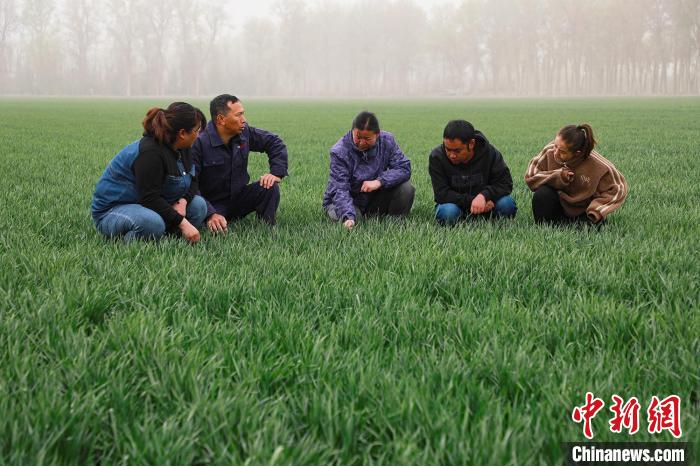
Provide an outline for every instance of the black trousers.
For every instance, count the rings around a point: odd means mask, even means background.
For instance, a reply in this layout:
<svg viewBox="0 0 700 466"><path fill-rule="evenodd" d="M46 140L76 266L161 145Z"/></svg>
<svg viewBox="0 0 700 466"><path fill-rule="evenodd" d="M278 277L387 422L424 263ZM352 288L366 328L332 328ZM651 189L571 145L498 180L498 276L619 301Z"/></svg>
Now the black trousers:
<svg viewBox="0 0 700 466"><path fill-rule="evenodd" d="M380 189L371 193L368 193L366 206L361 208L362 214L367 216L378 215L406 216L409 214L413 204L415 195L415 189L409 181L407 181L399 185L389 189Z"/></svg>
<svg viewBox="0 0 700 466"><path fill-rule="evenodd" d="M543 185L534 192L532 203L533 214L534 218L537 223L591 223L585 213L575 217L568 217L565 213L560 201L559 195L557 190L547 185Z"/></svg>
<svg viewBox="0 0 700 466"><path fill-rule="evenodd" d="M275 225L276 221L276 214L280 201L280 191L279 186L276 182L270 189L265 189L257 182L246 185L233 199L232 197L225 207L225 216L227 220L233 220L240 219L255 211L258 218L271 225Z"/></svg>

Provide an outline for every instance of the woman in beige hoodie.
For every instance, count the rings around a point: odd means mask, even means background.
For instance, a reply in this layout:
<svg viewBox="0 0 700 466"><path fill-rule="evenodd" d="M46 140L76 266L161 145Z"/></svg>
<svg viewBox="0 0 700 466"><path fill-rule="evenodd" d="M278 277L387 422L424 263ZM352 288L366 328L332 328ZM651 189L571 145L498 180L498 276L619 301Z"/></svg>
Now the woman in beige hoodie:
<svg viewBox="0 0 700 466"><path fill-rule="evenodd" d="M554 140L544 147L541 152L530 161L525 176L525 181L530 189L534 192L532 204L535 222L561 222L582 221L597 224L601 222L612 212L621 206L628 192L627 184L623 176L612 163L593 150L596 143L591 126L587 124L565 126L559 130Z"/></svg>

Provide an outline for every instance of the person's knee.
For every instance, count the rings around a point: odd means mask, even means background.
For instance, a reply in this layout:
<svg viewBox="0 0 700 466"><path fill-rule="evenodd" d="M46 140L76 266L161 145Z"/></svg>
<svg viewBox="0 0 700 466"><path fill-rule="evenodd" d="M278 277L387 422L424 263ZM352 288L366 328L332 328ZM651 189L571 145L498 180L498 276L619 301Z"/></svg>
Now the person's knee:
<svg viewBox="0 0 700 466"><path fill-rule="evenodd" d="M546 185L543 185L535 190L533 194L533 206L536 204L550 204L554 202L554 201L559 202L559 197L557 191L551 187Z"/></svg>
<svg viewBox="0 0 700 466"><path fill-rule="evenodd" d="M134 236L141 238L149 238L158 239L165 235L166 228L165 223L160 215L153 211L148 210L144 212L136 218L132 219L134 223L133 228Z"/></svg>
<svg viewBox="0 0 700 466"><path fill-rule="evenodd" d="M186 216L188 220L191 224L197 228L201 226L204 221L207 211L207 207L206 202L200 195L195 195L187 206Z"/></svg>
<svg viewBox="0 0 700 466"><path fill-rule="evenodd" d="M166 228L164 221L159 214L154 211L139 205L133 204L118 206L112 209L97 222L96 227L99 232L109 238L116 238L121 237L126 243L136 239L157 239L161 237L165 234Z"/></svg>
<svg viewBox="0 0 700 466"><path fill-rule="evenodd" d="M281 196L281 191L279 185L279 183L274 183L270 189L266 190L267 197L271 200L275 201L279 201L279 200Z"/></svg>
<svg viewBox="0 0 700 466"><path fill-rule="evenodd" d="M412 204L415 196L415 188L408 180L397 187L395 196L403 203L408 203Z"/></svg>
<svg viewBox="0 0 700 466"><path fill-rule="evenodd" d="M141 236L145 236L151 238L159 238L165 234L165 223L161 217L161 216L154 212L153 211L153 215L149 215L144 217L139 223L136 229L141 233Z"/></svg>
<svg viewBox="0 0 700 466"><path fill-rule="evenodd" d="M446 224L450 225L456 223L462 215L462 210L456 204L450 203L446 203L444 204L438 204L436 208L435 217L438 223L442 224Z"/></svg>
<svg viewBox="0 0 700 466"><path fill-rule="evenodd" d="M561 207L558 192L550 186L543 185L534 191L532 201L532 208L534 220L539 223L545 221L553 221L557 219L557 214Z"/></svg>
<svg viewBox="0 0 700 466"><path fill-rule="evenodd" d="M339 218L337 214L336 209L334 204L331 204L324 208L324 209L326 213L331 220L332 221L336 222L340 219Z"/></svg>
<svg viewBox="0 0 700 466"><path fill-rule="evenodd" d="M413 204L415 196L415 188L408 180L395 188L393 193L390 207L388 213L392 215L398 215L405 216L409 214Z"/></svg>
<svg viewBox="0 0 700 466"><path fill-rule="evenodd" d="M517 210L517 206L515 200L510 195L506 195L497 200L494 208L496 216L507 218L513 218L516 214Z"/></svg>

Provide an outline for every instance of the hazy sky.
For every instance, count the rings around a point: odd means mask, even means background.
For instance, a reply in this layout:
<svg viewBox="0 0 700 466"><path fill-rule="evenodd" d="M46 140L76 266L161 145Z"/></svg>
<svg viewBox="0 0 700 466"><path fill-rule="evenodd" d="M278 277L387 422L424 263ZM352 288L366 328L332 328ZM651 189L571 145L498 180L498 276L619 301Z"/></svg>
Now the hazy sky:
<svg viewBox="0 0 700 466"><path fill-rule="evenodd" d="M281 0L229 0L229 2L236 11L236 15L245 20L254 17L263 18L271 13L275 4ZM415 2L420 7L429 14L434 7L440 5L457 3L457 0L420 0ZM303 2L312 9L316 9L317 6L326 3L330 3L338 5L351 5L358 2L356 0L304 0Z"/></svg>
<svg viewBox="0 0 700 466"><path fill-rule="evenodd" d="M335 96L576 95L700 94L700 43L696 40L700 19L700 0L596 0L594 10L585 2L567 0L225 0L221 2L157 0L0 0L0 30L9 26L9 34L0 34L0 94L143 95L207 95L229 87L244 95L331 97ZM144 14L127 14L134 7ZM642 5L629 14L630 5Z"/></svg>

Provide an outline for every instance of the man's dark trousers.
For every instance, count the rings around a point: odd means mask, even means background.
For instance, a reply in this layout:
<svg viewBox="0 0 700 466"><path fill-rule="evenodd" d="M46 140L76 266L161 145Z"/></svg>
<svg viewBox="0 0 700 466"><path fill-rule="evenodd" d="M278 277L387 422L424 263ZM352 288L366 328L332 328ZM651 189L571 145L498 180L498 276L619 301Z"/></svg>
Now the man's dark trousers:
<svg viewBox="0 0 700 466"><path fill-rule="evenodd" d="M258 182L245 185L236 196L224 204L219 204L214 206L218 212L221 212L227 220L236 220L244 217L254 211L260 219L271 225L275 225L276 221L276 214L280 201L280 191L278 183L274 183L270 189L263 188Z"/></svg>

